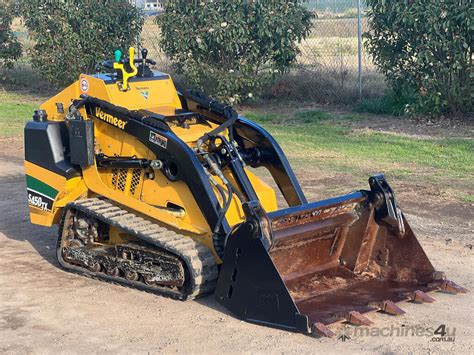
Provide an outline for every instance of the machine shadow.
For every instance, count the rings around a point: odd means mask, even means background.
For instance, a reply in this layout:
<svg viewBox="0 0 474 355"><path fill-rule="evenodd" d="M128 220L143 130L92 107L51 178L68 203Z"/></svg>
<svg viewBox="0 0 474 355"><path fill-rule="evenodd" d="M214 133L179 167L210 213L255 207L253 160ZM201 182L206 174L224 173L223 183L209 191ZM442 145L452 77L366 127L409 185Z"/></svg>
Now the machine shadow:
<svg viewBox="0 0 474 355"><path fill-rule="evenodd" d="M4 198L0 203L0 233L10 240L29 243L35 249L37 253L49 263L60 270L65 271L58 263L56 255L57 227L47 228L31 224L29 218L29 213L26 198L26 188L24 176L20 174L5 176L0 176L0 193L9 198ZM194 300L199 304L227 315L232 316L230 312L216 301L213 294L211 294ZM136 292L142 292L137 289Z"/></svg>
<svg viewBox="0 0 474 355"><path fill-rule="evenodd" d="M57 228L47 228L31 224L29 218L29 213L26 198L26 187L24 175L18 174L13 175L0 176L0 194L5 197L0 203L0 233L4 234L6 238L22 242L27 242L48 262L58 268L61 268L55 257Z"/></svg>
<svg viewBox="0 0 474 355"><path fill-rule="evenodd" d="M214 293L207 295L194 300L196 302L201 305L217 311L220 313L218 314L224 314L231 317L238 319L235 315L226 308L218 303L214 296Z"/></svg>

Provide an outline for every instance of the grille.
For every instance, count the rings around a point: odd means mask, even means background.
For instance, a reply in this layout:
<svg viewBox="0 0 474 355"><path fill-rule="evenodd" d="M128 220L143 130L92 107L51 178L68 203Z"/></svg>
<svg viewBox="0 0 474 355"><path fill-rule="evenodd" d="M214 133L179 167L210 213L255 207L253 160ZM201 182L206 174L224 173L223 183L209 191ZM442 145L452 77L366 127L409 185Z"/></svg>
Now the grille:
<svg viewBox="0 0 474 355"><path fill-rule="evenodd" d="M130 194L134 195L138 186L139 186L141 178L141 173L142 173L141 169L133 169L132 173L132 177L130 187Z"/></svg>
<svg viewBox="0 0 474 355"><path fill-rule="evenodd" d="M114 189L125 192L127 188L127 194L134 195L136 194L138 190L142 180L142 169L135 169L131 170L114 168L111 172L112 173L111 180L111 184Z"/></svg>
<svg viewBox="0 0 474 355"><path fill-rule="evenodd" d="M112 186L116 187L118 176L118 169L112 169Z"/></svg>
<svg viewBox="0 0 474 355"><path fill-rule="evenodd" d="M127 180L127 170L125 169L120 169L119 172L118 176L117 189L121 191L125 191L126 184Z"/></svg>

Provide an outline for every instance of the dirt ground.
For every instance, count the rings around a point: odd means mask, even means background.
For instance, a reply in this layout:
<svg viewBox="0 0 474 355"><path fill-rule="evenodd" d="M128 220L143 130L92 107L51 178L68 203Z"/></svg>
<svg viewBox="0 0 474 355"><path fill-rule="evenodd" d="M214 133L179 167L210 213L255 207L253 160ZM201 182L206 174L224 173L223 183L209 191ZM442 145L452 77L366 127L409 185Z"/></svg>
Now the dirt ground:
<svg viewBox="0 0 474 355"><path fill-rule="evenodd" d="M22 163L22 143L20 139L0 139L0 286L0 353L155 353L160 352L207 353L230 352L312 353L316 352L327 353L343 352L352 353L474 353L474 292L463 295L433 294L437 301L432 304L405 303L400 306L408 313L398 317L376 313L368 316L376 323L370 328L372 336L354 334L355 327L339 325L332 328L339 336L343 331L350 339L335 338L331 339L306 336L245 323L233 317L210 296L195 301L181 302L71 274L61 269L55 258L56 228L49 229L30 225L25 198L25 186ZM474 253L472 249L474 230L474 208L473 204L439 200L434 193L430 204L424 194L428 187L421 185L417 187L395 186L409 221L435 267L446 272L449 278L474 291ZM310 198L321 194L327 183L344 185L346 181L326 176L316 177L307 172L297 171L298 175ZM438 337L412 335L415 329L437 329L441 324L446 326L455 341L439 341ZM407 336L401 336L399 331L407 328Z"/></svg>

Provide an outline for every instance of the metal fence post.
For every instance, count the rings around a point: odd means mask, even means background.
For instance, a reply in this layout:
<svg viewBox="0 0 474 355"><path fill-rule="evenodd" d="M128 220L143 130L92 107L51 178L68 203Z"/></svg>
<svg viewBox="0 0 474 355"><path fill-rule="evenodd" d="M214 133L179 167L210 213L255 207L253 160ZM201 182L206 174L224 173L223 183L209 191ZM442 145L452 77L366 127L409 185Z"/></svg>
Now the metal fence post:
<svg viewBox="0 0 474 355"><path fill-rule="evenodd" d="M265 94L274 97L285 97L298 100L304 95L306 100L316 102L351 103L355 100L376 97L386 89L383 73L378 72L372 58L365 50L362 36L364 31L369 29L364 12L368 7L366 0L304 0L301 4L318 15L309 34L305 40L298 44L300 52L295 63L289 72L273 81ZM158 64L157 69L164 71L172 71L171 61L161 49L159 43L161 33L154 16L148 15L145 20L145 24L141 36L141 46L149 49L149 57L157 60ZM139 5L145 0L133 0ZM192 0L193 4L200 1Z"/></svg>
<svg viewBox="0 0 474 355"><path fill-rule="evenodd" d="M362 97L362 34L361 13L361 0L357 0L357 12L358 34L358 79L359 99L363 98Z"/></svg>

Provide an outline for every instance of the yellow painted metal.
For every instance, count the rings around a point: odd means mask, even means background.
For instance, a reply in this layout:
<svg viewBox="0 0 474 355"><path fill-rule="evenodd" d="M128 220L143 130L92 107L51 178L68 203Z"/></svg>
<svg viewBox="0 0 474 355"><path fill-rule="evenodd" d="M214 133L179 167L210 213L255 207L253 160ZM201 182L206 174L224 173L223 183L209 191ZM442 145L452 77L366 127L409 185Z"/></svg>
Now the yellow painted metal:
<svg viewBox="0 0 474 355"><path fill-rule="evenodd" d="M32 223L49 227L58 222L61 214L61 208L65 206L67 203L75 200L84 195L87 191L82 178L78 177L67 179L64 177L30 162L26 161L24 163L25 174L43 182L58 191L58 192L50 212L42 210L29 204L30 216Z"/></svg>
<svg viewBox="0 0 474 355"><path fill-rule="evenodd" d="M132 46L129 49L129 63L128 63L131 69L130 73L125 69L124 64L117 62L116 61L113 65L114 69L117 69L121 71L122 75L122 84L121 82L122 87L122 91L127 91L129 87L128 84L129 79L133 77L138 73L138 69L137 68L134 64L135 50Z"/></svg>
<svg viewBox="0 0 474 355"><path fill-rule="evenodd" d="M89 190L96 194L103 196L140 213L148 216L157 221L161 222L177 229L196 234L203 234L207 232L196 225L187 223L185 220L177 217L171 213L167 213L166 210L157 208L151 205L135 199L120 192L112 189L103 182L95 165L83 169L83 176L85 183Z"/></svg>
<svg viewBox="0 0 474 355"><path fill-rule="evenodd" d="M120 232L121 231L114 227L110 227L109 232L109 239L110 243L114 245L128 242L127 238L128 236L126 233Z"/></svg>
<svg viewBox="0 0 474 355"><path fill-rule="evenodd" d="M49 212L44 211L38 208L31 206L29 206L30 218L31 223L47 227L51 227L54 223L54 214Z"/></svg>
<svg viewBox="0 0 474 355"><path fill-rule="evenodd" d="M25 161L24 164L25 174L34 177L39 180L45 182L45 183L58 191L64 191L66 184L66 178L51 171L43 168L37 165L27 161Z"/></svg>
<svg viewBox="0 0 474 355"><path fill-rule="evenodd" d="M274 189L267 184L261 179L256 175L249 170L250 169L245 168L245 171L263 207L266 212L272 212L278 210L277 197Z"/></svg>
<svg viewBox="0 0 474 355"><path fill-rule="evenodd" d="M48 115L48 120L56 121L60 121L64 120L67 110L73 99L78 99L80 94L79 85L79 81L77 81L70 85L59 93L41 105L40 108L46 111ZM57 107L62 105L63 109L63 112L60 112Z"/></svg>
<svg viewBox="0 0 474 355"><path fill-rule="evenodd" d="M107 83L101 79L90 75L82 74L79 80L76 84L78 86L80 94L86 94L125 108L132 110L141 109L152 110L150 109L174 112L175 108L181 108L181 104L177 94L175 86L170 77L165 74L163 79L146 81L129 82L130 90L126 91L121 91L119 86L115 83ZM86 81L88 85L80 86L81 81ZM88 90L81 90L86 88Z"/></svg>
<svg viewBox="0 0 474 355"><path fill-rule="evenodd" d="M210 233L210 229L192 194L184 182L170 182L160 171L156 171L154 180L145 180L141 174L140 182L134 194L130 194L130 188L131 178L127 176L126 181L121 194L127 196L151 206L160 207L166 207L170 205L182 207L185 212L184 217L178 218L174 215L157 208L154 209L169 217L173 217L171 221L161 220L161 221L172 226L184 229L193 233ZM143 144L134 137L122 132L106 123L96 120L95 127L96 147L97 151L109 156L119 155L122 156L134 156L152 160L157 159L155 155ZM117 191L117 182L113 182L114 173L111 169L101 170L98 174L101 179L101 183L105 185L110 189ZM118 168L116 173L118 179L122 172ZM161 219L156 216L149 216L157 220ZM102 194L97 190L93 190L95 193ZM124 205L131 207L128 203L124 203ZM131 171L127 173L131 176Z"/></svg>
<svg viewBox="0 0 474 355"><path fill-rule="evenodd" d="M59 199L58 200L55 205L56 208L61 208L65 206L69 203L80 198L86 198L88 190L82 178L74 178L66 181L66 185L65 196ZM74 180L74 183L71 181Z"/></svg>
<svg viewBox="0 0 474 355"><path fill-rule="evenodd" d="M70 181L44 169L24 164L34 176L42 176L44 181L60 191L52 213L45 213L40 210L30 209L32 222L43 225L57 223L60 210L69 202L84 196L104 196L155 221L165 224L195 238L214 251L211 238L213 226L209 226L192 193L184 182L179 181L173 182L168 179L159 171L155 171L154 179L147 179L142 170L139 174L133 170L113 169L98 169L95 165L82 169L82 178L77 178ZM167 116L175 114L176 110L182 108L174 85L170 77L165 74L161 80L137 81L129 81L129 91L121 91L117 83L104 81L99 77L82 74L79 80L43 104L41 108L46 110L50 120L64 120L65 114L58 112L58 103L62 104L66 112L71 101L78 98L83 93L131 110L143 109ZM88 118L94 120L95 154L101 153L110 156L131 156L153 160L158 158L142 143L124 131L121 122L98 111ZM277 201L275 191L249 170L245 169L246 173L258 196L264 209L268 212L277 210ZM212 123L208 125L195 122L187 128L170 125L173 132L191 148L195 148L197 139L218 126ZM235 196L225 217L231 226L241 222L244 218L240 201ZM166 207L181 208L181 213L171 213ZM229 171L224 171L227 178L237 187ZM218 201L222 204L220 193L214 189ZM116 242L120 242L121 237L116 235ZM86 117L86 112L82 108L81 113ZM216 181L223 184L216 176Z"/></svg>

